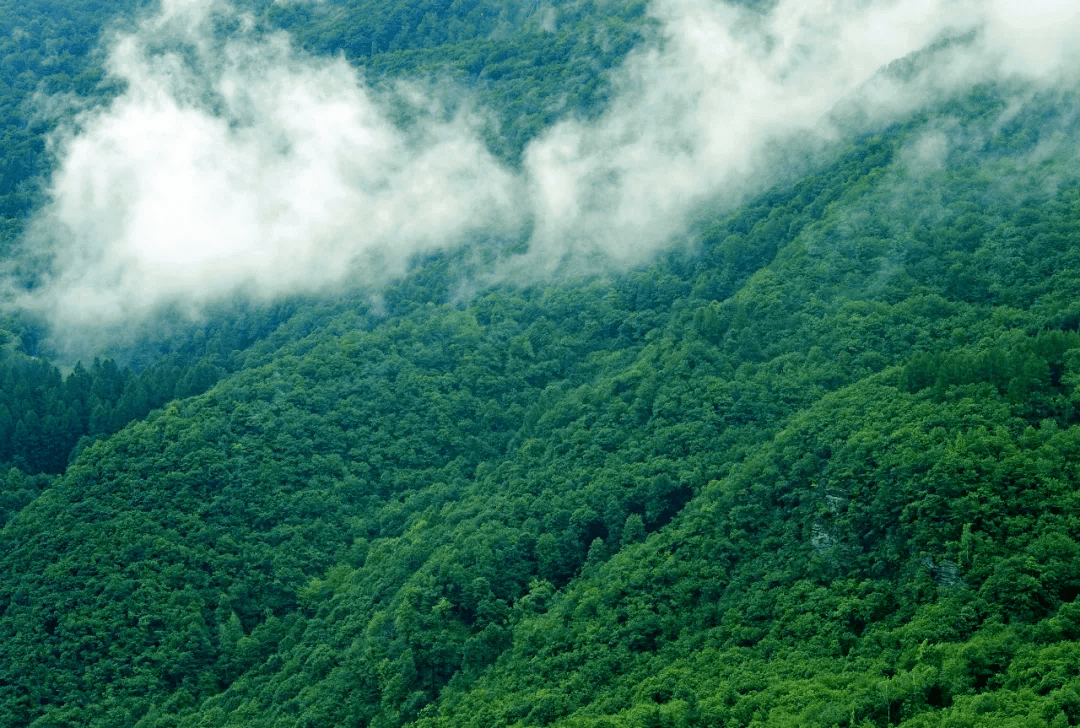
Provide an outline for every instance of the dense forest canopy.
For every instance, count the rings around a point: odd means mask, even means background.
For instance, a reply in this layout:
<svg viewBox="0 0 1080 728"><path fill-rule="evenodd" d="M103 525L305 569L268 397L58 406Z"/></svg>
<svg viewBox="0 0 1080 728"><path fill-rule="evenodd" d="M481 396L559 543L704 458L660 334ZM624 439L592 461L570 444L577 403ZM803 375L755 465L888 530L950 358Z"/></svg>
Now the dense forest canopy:
<svg viewBox="0 0 1080 728"><path fill-rule="evenodd" d="M0 338L0 726L107 728L564 726L571 728L1080 726L1080 176L1076 17L1067 3L722 3L573 0L565 3L365 0L121 3L0 1L0 208L4 265Z"/></svg>

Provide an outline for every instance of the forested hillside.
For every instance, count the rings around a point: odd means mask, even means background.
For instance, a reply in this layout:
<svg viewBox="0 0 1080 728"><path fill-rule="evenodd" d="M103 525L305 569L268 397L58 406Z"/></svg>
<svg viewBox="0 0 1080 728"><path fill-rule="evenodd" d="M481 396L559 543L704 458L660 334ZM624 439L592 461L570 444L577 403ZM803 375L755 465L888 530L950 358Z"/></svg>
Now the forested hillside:
<svg viewBox="0 0 1080 728"><path fill-rule="evenodd" d="M745 203L701 203L676 239L645 265L523 283L482 274L485 265L522 241L488 241L424 255L377 291L353 288L219 302L188 322L167 311L81 363L49 360L60 349L41 316L9 307L0 365L0 486L0 726L105 728L562 726L566 728L1080 726L1080 173L1074 91L1015 79L986 81L911 107L801 156ZM342 53L379 84L430 76L455 79L496 111L486 130L493 154L518 165L524 146L558 118L594 118L608 103L611 67L658 31L639 3L326 3L247 3L257 23L286 30L312 54ZM81 2L29 11L2 8L0 18L27 28L0 62L17 144L4 155L30 154L3 189L13 246L54 159L33 150L45 140L27 112L35 54L62 37L69 69L48 84L78 84L102 72L92 36L107 23L131 23L130 9ZM57 18L96 18L69 31ZM105 79L97 103L118 91Z"/></svg>

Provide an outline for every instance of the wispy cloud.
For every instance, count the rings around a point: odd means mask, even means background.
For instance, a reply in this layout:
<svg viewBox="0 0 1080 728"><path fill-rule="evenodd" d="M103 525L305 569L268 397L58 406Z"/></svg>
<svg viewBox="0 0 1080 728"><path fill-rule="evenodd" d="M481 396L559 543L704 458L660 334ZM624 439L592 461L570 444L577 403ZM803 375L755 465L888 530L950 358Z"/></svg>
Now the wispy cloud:
<svg viewBox="0 0 1080 728"><path fill-rule="evenodd" d="M696 207L710 201L736 201L767 175L779 148L796 136L828 141L838 134L829 114L842 100L856 98L866 118L881 120L976 82L1008 77L1058 82L1076 66L1080 17L1071 3L1047 0L781 0L765 15L706 0L655 0L652 11L663 25L661 42L634 51L613 77L615 100L596 121L560 121L527 147L520 167L510 168L490 156L469 113L450 114L425 93L402 94L415 111L409 125L395 124L386 104L343 59L312 58L292 48L287 35L256 36L248 20L222 4L200 0L166 0L159 13L109 43L109 70L127 89L106 108L83 113L75 131L57 141L59 165L51 186L51 202L38 215L27 244L52 251L51 277L22 303L45 313L59 327L138 318L164 304L198 307L238 292L262 296L321 288L355 274L373 284L401 272L412 255L463 244L480 232L513 236L532 229L528 251L510 268L537 275L596 264L629 266L669 244ZM881 68L942 38L971 32L973 39L942 54L935 65L902 80L878 74ZM237 26L227 37L214 31L222 18ZM928 143L918 154L932 161L939 148Z"/></svg>
<svg viewBox="0 0 1080 728"><path fill-rule="evenodd" d="M753 180L766 180L779 150L791 139L829 141L841 133L829 117L840 102L856 103L862 120L881 122L976 83L1013 76L1056 81L1070 66L1080 45L1079 13L1067 2L912 0L873 2L834 0L781 0L766 16L704 0L655 0L652 10L664 25L663 43L632 55L620 73L621 90L610 110L594 123L567 121L555 126L528 148L526 159L527 182L537 226L532 252L552 268L570 257L601 253L600 258L636 262L667 244L696 205L706 200L739 200ZM973 34L975 38L937 55L936 62L903 79L878 73L887 65L943 39Z"/></svg>
<svg viewBox="0 0 1080 728"><path fill-rule="evenodd" d="M412 109L420 119L406 131L395 125L353 68L342 59L315 59L296 52L285 35L257 38L240 28L225 40L214 36L215 8L204 2L167 2L161 14L146 21L138 32L112 41L107 70L127 87L107 109L88 112L78 119L78 131L58 142L60 164L51 185L51 200L31 232L33 246L48 246L54 252L53 277L29 303L46 307L56 320L78 324L116 318L136 318L163 302L197 305L240 289L259 296L316 288L359 268L375 277L399 272L411 254L458 243L472 231L511 220L520 206L513 198L515 179L485 150L466 113L447 118L431 99L418 99L427 107Z"/></svg>

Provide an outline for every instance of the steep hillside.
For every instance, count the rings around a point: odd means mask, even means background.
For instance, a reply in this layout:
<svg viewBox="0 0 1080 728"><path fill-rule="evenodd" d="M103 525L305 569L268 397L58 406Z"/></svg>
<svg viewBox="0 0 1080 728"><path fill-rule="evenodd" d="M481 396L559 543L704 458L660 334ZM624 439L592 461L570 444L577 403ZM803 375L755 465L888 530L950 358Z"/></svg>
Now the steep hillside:
<svg viewBox="0 0 1080 728"><path fill-rule="evenodd" d="M936 125L927 115L859 142L811 175L697 230L698 247L642 270L581 286L493 290L464 305L428 303L376 321L350 304L277 353L258 354L205 394L174 404L84 450L67 471L0 531L4 724L177 726L364 725L930 725L1070 725L1080 718L1075 664L1077 551L1078 312L1073 298L1080 189L1072 156L1043 153L1060 126L1053 99L1036 98L1019 119L1054 118L988 134L1006 100L983 88L949 113L964 115L970 133L940 166L919 165L914 152ZM402 290L433 276L420 268Z"/></svg>
<svg viewBox="0 0 1080 728"><path fill-rule="evenodd" d="M249 672L178 725L396 725L416 719L420 725L938 725L1072 725L1077 719L1075 653L1078 569L1074 394L1078 347L1073 304L1062 297L1078 223L1070 162L1031 162L1026 149L959 149L953 166L913 178L904 150L926 132L919 122L866 143L843 164L824 170L820 198L794 213L772 259L720 306L670 284L671 304L632 361L566 393L522 429L516 448L491 471L479 471L467 497L417 513L396 554L431 548L387 607L377 603L391 551L361 565L343 565L310 585L307 620L277 659ZM733 252L745 239L729 228L713 255ZM1057 286L1045 286L1046 270L1005 261L1043 261L1057 272ZM696 292L718 283L715 265L694 279ZM761 220L745 238L764 245L770 221ZM653 292L676 263L654 268Z"/></svg>
<svg viewBox="0 0 1080 728"><path fill-rule="evenodd" d="M649 264L518 283L485 270L525 244L502 238L416 256L406 273L382 286L217 302L193 324L176 311L160 312L119 345L131 367L107 359L64 372L48 361L45 324L18 312L7 319L0 370L0 460L14 464L0 484L0 726L100 728L567 726L879 727L1080 725L1080 247L1080 166L1073 92L1013 78L904 107L887 120L836 123L853 136L776 147L792 154L774 187L742 204L709 198ZM381 84L424 77L455 78L492 103L492 151L516 165L525 143L562 114L586 118L601 111L610 78L599 72L656 29L635 3L439 5L246 3L264 28L286 28L313 53L343 52ZM25 198L5 197L15 231L34 193L25 173ZM89 78L97 62L86 47L69 61ZM887 71L898 77L918 66L918 57ZM549 85L574 89L555 104Z"/></svg>

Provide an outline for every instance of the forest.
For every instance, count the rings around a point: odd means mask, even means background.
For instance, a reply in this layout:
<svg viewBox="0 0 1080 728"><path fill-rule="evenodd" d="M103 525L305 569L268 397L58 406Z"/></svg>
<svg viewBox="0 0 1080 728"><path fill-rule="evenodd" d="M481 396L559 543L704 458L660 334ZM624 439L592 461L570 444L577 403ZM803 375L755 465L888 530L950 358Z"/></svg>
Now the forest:
<svg viewBox="0 0 1080 728"><path fill-rule="evenodd" d="M0 726L43 728L559 727L564 728L1031 728L1080 726L1080 124L1075 86L990 77L870 121L837 105L840 135L813 147L733 200L718 194L695 201L672 241L641 261L517 281L479 275L489 263L528 244L519 235L417 252L403 271L382 281L216 299L193 317L161 310L110 342L65 345L44 313L18 304L48 281L47 262L24 251L55 188L56 134L123 95L100 39L134 27L155 2L0 0L0 256L4 256L0 352ZM664 38L663 20L638 0L530 0L237 2L258 33L286 32L303 54L343 59L378 90L408 78L460 85L486 110L481 135L494 160L514 171L528 164L530 144L566 118L588 125L617 103L619 65ZM962 35L897 62L881 73L906 78L936 53L977 41ZM84 99L77 110L40 113L43 96ZM784 2L740 3L749 18L788 7Z"/></svg>

